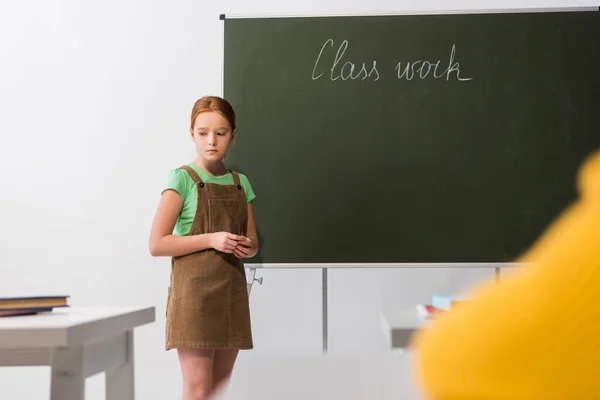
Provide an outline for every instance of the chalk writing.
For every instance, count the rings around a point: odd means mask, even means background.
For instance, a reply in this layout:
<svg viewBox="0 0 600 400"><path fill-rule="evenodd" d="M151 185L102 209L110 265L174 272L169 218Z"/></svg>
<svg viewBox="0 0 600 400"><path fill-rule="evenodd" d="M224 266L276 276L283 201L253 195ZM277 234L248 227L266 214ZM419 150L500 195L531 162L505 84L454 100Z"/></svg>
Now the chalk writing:
<svg viewBox="0 0 600 400"><path fill-rule="evenodd" d="M366 63L361 63L359 71L355 73L357 64L349 61L346 61L337 72L336 69L342 60L345 53L348 47L348 41L344 40L338 48L329 71L330 78L333 82L339 79L346 80L351 79L351 80L372 78L376 82L380 77L375 60L372 61L372 66L369 68ZM334 42L332 39L328 39L323 45L314 64L312 74L312 79L316 80L320 78L324 75L324 71L318 75L315 75L324 51L327 46L332 47L334 46Z"/></svg>
<svg viewBox="0 0 600 400"><path fill-rule="evenodd" d="M460 78L460 64L454 61L456 53L456 45L453 45L451 51L448 66L439 76L438 74L438 70L441 60L437 60L435 63L430 61L421 60L410 62L406 62L404 68L402 68L402 62L398 63L395 68L398 79L412 80L415 76L420 79L426 79L431 72L431 76L436 79L444 78L445 77L448 82L452 73L456 71L456 79L460 81L468 81L474 79L470 77L466 78Z"/></svg>
<svg viewBox="0 0 600 400"><path fill-rule="evenodd" d="M314 63L311 76L311 80L328 79L332 81L365 80L377 81L382 77L376 59L364 61L349 61L345 58L349 45L349 40L343 40L335 50L336 45L333 39L329 38L322 45ZM400 61L395 65L396 78L408 81L415 79L425 79L429 78L450 80L452 77L459 81L471 81L473 77L461 77L460 65L456 58L456 44L452 44L447 66L442 72L441 69L446 65L441 59L435 60Z"/></svg>

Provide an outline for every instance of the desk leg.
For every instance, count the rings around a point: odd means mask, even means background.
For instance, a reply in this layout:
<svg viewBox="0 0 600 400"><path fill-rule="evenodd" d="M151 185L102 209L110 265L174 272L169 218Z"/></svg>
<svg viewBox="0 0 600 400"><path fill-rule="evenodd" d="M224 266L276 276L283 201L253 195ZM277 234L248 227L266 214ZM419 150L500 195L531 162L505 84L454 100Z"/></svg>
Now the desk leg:
<svg viewBox="0 0 600 400"><path fill-rule="evenodd" d="M51 400L83 400L85 393L85 378L83 368L83 346L69 348L58 348L53 350L51 357Z"/></svg>
<svg viewBox="0 0 600 400"><path fill-rule="evenodd" d="M106 383L106 400L134 400L135 396L134 383L134 340L133 331L129 330L126 335L127 336L126 343L127 360L125 364L111 370L106 371L105 375Z"/></svg>
<svg viewBox="0 0 600 400"><path fill-rule="evenodd" d="M323 268L322 271L322 343L323 353L327 353L328 349L328 293L327 272L327 268Z"/></svg>

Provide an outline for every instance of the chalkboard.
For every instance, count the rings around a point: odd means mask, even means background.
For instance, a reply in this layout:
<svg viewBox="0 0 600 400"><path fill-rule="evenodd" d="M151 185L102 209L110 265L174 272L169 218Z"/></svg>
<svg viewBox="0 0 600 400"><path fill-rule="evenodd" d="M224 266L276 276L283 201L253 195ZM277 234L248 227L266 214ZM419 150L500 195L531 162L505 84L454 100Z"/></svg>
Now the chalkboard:
<svg viewBox="0 0 600 400"><path fill-rule="evenodd" d="M589 153L600 147L600 11L467 13L463 14L258 18L224 18L224 95L237 110L238 138L227 160L230 167L247 174L256 193L255 210L261 244L259 255L251 263L278 264L509 262L517 258L576 196L576 172Z"/></svg>

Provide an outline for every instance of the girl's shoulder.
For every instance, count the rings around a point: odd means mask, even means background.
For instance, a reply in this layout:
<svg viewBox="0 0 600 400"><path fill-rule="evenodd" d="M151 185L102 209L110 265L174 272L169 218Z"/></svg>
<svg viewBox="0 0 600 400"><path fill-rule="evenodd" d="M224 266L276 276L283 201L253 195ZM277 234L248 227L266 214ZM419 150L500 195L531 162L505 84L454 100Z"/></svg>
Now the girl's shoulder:
<svg viewBox="0 0 600 400"><path fill-rule="evenodd" d="M193 179L188 172L182 167L184 166L179 166L181 167L174 168L169 171L168 175L168 179L185 182L192 182L193 184Z"/></svg>
<svg viewBox="0 0 600 400"><path fill-rule="evenodd" d="M245 174L235 171L238 175L240 180L240 183L244 183L248 184L250 183L249 178Z"/></svg>
<svg viewBox="0 0 600 400"><path fill-rule="evenodd" d="M239 172L235 171L238 175L239 176L240 184L243 188L246 195L247 202L250 202L254 200L256 196L251 184L250 181L246 175Z"/></svg>
<svg viewBox="0 0 600 400"><path fill-rule="evenodd" d="M168 173L165 186L163 191L169 189L177 191L181 196L185 199L190 189L194 184L193 180L187 171L180 167L171 169Z"/></svg>

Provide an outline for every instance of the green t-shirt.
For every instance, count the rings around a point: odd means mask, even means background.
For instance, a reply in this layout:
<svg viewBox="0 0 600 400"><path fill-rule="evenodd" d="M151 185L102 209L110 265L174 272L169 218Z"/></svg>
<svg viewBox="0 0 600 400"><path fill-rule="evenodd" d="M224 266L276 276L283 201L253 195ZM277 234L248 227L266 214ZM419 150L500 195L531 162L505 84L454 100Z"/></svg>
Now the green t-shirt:
<svg viewBox="0 0 600 400"><path fill-rule="evenodd" d="M184 236L189 233L197 207L197 192L194 181L186 171L179 169L174 169L169 172L166 185L163 191L170 189L177 191L183 199L183 205L174 228L173 235L180 236ZM225 185L230 185L234 184L233 175L228 171L224 176L213 176L202 170L192 163L188 164L199 176L203 182ZM238 173L241 185L246 195L247 202L249 203L256 197L248 179L245 175Z"/></svg>

